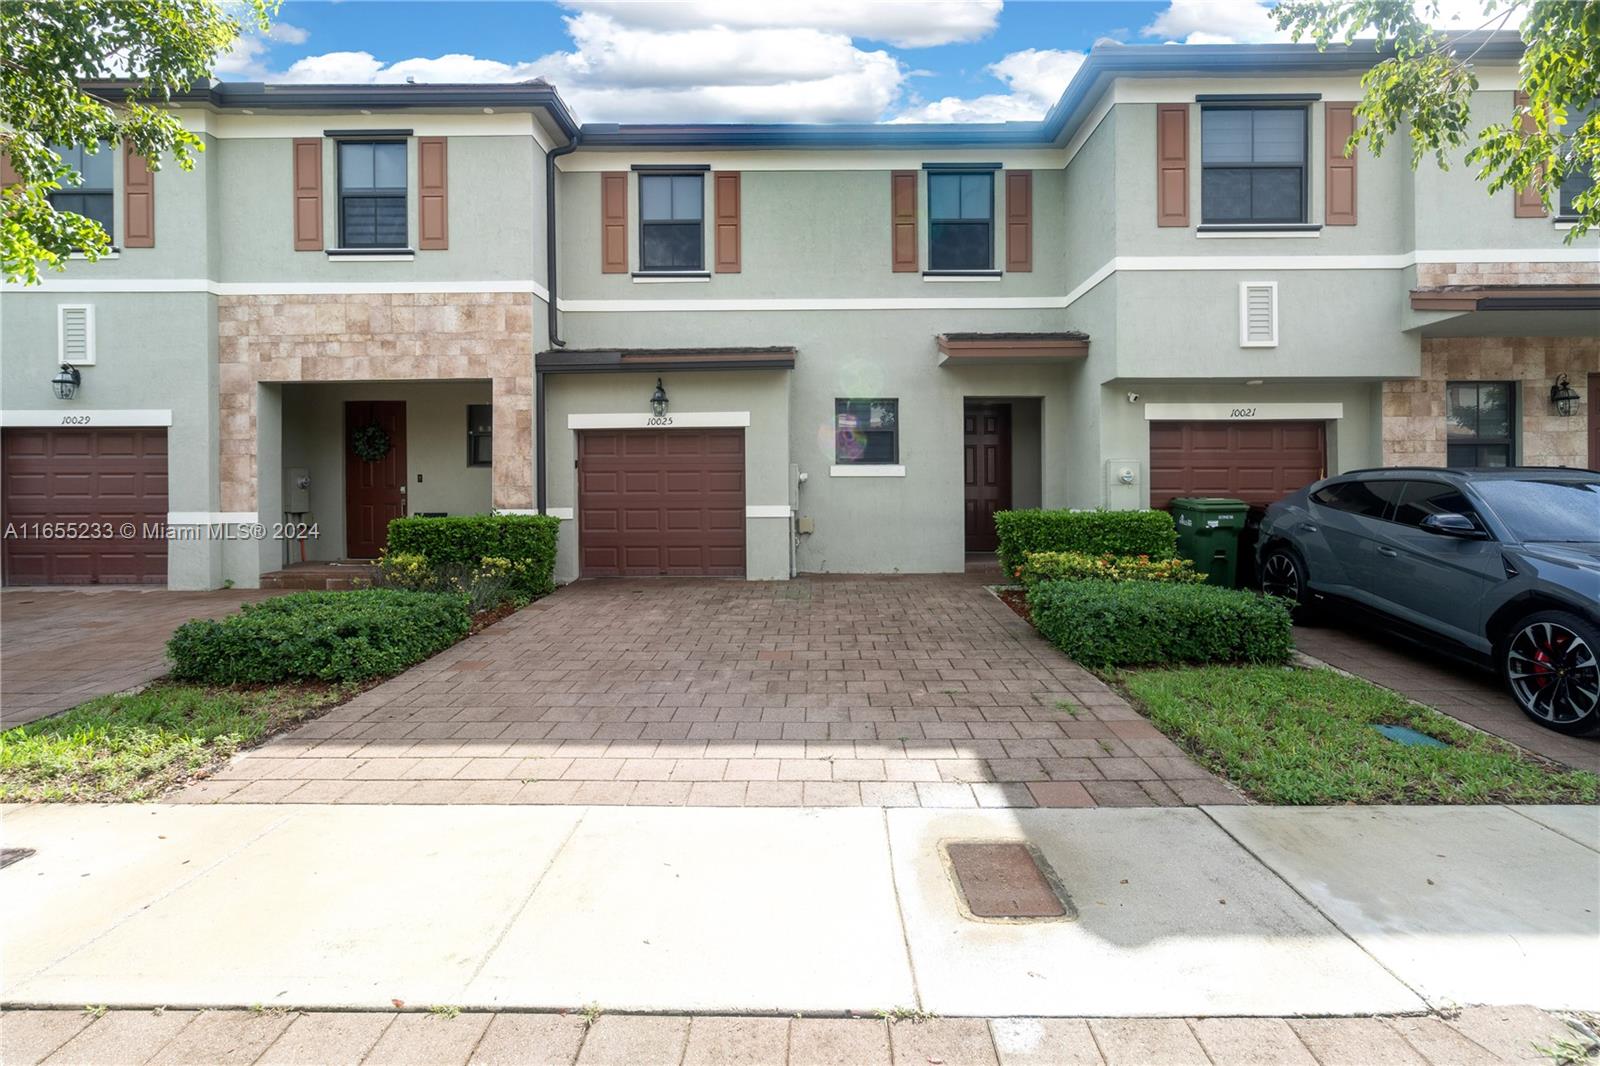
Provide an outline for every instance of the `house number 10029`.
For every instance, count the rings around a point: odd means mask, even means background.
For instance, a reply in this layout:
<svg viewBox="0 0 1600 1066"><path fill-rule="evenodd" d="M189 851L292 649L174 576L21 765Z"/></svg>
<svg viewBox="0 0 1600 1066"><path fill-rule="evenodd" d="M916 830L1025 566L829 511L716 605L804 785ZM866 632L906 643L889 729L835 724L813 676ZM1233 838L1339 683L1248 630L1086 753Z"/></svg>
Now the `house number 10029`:
<svg viewBox="0 0 1600 1066"><path fill-rule="evenodd" d="M1240 408L1232 408L1230 412L1230 418L1252 418L1256 416L1257 409L1254 407L1244 407Z"/></svg>

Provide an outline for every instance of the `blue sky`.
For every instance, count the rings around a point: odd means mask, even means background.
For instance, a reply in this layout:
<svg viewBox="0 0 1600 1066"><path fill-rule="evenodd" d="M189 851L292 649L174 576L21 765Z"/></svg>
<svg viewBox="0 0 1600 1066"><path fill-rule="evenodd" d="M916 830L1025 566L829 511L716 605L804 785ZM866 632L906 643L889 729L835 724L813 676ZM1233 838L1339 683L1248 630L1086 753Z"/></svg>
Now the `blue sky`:
<svg viewBox="0 0 1600 1066"><path fill-rule="evenodd" d="M270 34L246 36L216 70L223 79L303 82L481 82L547 78L583 121L997 121L1037 119L1058 96L1090 47L1101 38L1142 44L1252 42L1282 39L1271 23L1268 0L592 0L537 2L462 0L286 0ZM1445 0L1449 7L1480 5L1482 0Z"/></svg>

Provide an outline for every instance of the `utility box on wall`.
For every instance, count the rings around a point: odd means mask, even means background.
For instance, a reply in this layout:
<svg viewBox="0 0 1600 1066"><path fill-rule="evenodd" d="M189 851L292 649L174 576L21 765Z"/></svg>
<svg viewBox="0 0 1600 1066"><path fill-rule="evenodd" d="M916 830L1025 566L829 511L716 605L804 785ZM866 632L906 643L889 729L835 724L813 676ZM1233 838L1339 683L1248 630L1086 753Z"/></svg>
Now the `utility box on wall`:
<svg viewBox="0 0 1600 1066"><path fill-rule="evenodd" d="M287 468L285 472L284 495L284 512L292 514L305 514L311 510L309 493L310 483L309 469L305 468Z"/></svg>
<svg viewBox="0 0 1600 1066"><path fill-rule="evenodd" d="M1144 483L1140 461L1133 459L1107 459L1105 463L1104 490L1105 506L1109 509L1141 509L1148 506L1148 490Z"/></svg>

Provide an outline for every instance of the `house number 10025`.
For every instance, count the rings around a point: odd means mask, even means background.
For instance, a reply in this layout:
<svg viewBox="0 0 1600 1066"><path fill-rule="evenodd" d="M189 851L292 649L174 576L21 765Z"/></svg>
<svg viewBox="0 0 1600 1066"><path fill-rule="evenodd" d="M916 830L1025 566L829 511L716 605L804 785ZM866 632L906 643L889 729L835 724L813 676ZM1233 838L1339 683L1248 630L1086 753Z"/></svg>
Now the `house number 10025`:
<svg viewBox="0 0 1600 1066"><path fill-rule="evenodd" d="M649 416L646 421L646 427L661 426L671 426L673 422L672 416Z"/></svg>
<svg viewBox="0 0 1600 1066"><path fill-rule="evenodd" d="M1252 418L1256 416L1257 408L1253 407L1244 407L1240 408L1232 408L1230 412L1230 418Z"/></svg>

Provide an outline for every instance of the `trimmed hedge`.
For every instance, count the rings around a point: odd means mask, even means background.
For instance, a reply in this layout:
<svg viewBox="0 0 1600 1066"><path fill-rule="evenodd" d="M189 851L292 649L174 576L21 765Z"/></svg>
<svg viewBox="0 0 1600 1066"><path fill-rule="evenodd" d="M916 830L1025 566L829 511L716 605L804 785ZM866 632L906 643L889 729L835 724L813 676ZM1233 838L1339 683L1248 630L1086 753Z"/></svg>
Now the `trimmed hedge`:
<svg viewBox="0 0 1600 1066"><path fill-rule="evenodd" d="M1045 581L1069 580L1146 581L1179 584L1198 584L1206 581L1206 575L1195 570L1193 561L1181 558L1154 559L1144 556L1091 555L1078 552L1028 552L1017 576L1024 586L1030 587Z"/></svg>
<svg viewBox="0 0 1600 1066"><path fill-rule="evenodd" d="M1015 577L1025 562L1025 553L1071 551L1093 555L1138 556L1165 559L1176 555L1176 533L1172 518L1167 512L1150 510L1120 511L1012 510L995 514L999 559L1006 573Z"/></svg>
<svg viewBox="0 0 1600 1066"><path fill-rule="evenodd" d="M1090 580L1039 583L1028 590L1028 607L1039 632L1074 660L1089 667L1246 662L1278 665L1288 661L1293 648L1289 613L1283 602L1246 591L1202 585L1180 585L1139 581L1118 582Z"/></svg>
<svg viewBox="0 0 1600 1066"><path fill-rule="evenodd" d="M412 553L422 556L434 568L457 567L478 568L485 558L509 560L512 566L510 592L531 598L549 594L554 589L553 574L560 520L546 515L473 515L438 517L403 517L389 522L387 553Z"/></svg>
<svg viewBox="0 0 1600 1066"><path fill-rule="evenodd" d="M177 628L167 645L175 679L217 684L272 683L289 680L360 681L390 676L433 655L467 635L471 626L466 595L424 593L382 587L347 591L305 591L242 606L241 613L218 620L192 620Z"/></svg>

